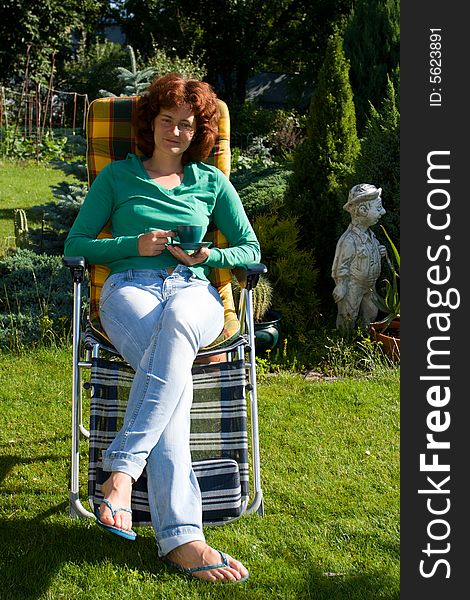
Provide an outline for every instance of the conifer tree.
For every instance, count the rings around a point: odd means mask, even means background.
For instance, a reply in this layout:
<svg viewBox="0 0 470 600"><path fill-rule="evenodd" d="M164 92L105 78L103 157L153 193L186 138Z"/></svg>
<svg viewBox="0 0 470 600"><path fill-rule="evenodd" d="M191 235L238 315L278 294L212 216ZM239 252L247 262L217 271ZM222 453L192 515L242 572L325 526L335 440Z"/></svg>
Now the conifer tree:
<svg viewBox="0 0 470 600"><path fill-rule="evenodd" d="M344 227L345 219L342 207L347 198L349 181L359 150L352 90L349 81L349 63L344 54L340 30L336 29L328 40L324 62L319 73L317 87L311 101L305 142L298 147L294 160L293 174L286 194L286 206L299 220L302 241L306 248L313 251L315 262L319 270L319 286L318 295L329 304L331 300L332 281L330 273L337 240Z"/></svg>
<svg viewBox="0 0 470 600"><path fill-rule="evenodd" d="M129 45L127 48L129 53L130 63L130 69L123 67L117 67L116 70L117 78L123 88L123 92L120 96L130 96L139 95L147 89L155 75L156 71L153 67L147 67L143 69L138 69L136 57L133 48ZM100 94L104 97L114 97L116 94L100 88Z"/></svg>
<svg viewBox="0 0 470 600"><path fill-rule="evenodd" d="M351 14L344 36L344 44L345 52L351 64L350 78L355 101L358 133L361 135L369 114L370 102L375 108L379 106L386 92L387 76L394 72L399 64L400 54L400 5L399 0L358 0Z"/></svg>
<svg viewBox="0 0 470 600"><path fill-rule="evenodd" d="M364 136L361 141L361 151L356 164L355 183L365 182L373 184L383 188L382 197L386 214L382 217L381 221L396 245L399 246L400 224L400 118L395 88L390 78L388 77L385 97L378 109L371 105L370 110L370 116L364 128ZM377 231L378 236L381 232Z"/></svg>

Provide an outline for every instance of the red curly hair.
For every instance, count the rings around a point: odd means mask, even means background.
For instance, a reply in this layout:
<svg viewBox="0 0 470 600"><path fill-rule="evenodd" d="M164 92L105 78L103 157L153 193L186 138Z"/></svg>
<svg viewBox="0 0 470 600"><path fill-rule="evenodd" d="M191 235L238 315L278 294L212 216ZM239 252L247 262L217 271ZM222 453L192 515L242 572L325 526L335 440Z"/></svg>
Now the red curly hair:
<svg viewBox="0 0 470 600"><path fill-rule="evenodd" d="M150 157L153 153L155 147L152 126L153 121L162 108L169 109L188 104L195 116L196 130L190 145L183 155L183 165L193 161L202 161L206 160L215 143L218 133L219 110L216 95L211 86L204 82L193 79L186 79L174 72L154 79L147 91L143 94L138 103L135 126L138 148L145 156Z"/></svg>

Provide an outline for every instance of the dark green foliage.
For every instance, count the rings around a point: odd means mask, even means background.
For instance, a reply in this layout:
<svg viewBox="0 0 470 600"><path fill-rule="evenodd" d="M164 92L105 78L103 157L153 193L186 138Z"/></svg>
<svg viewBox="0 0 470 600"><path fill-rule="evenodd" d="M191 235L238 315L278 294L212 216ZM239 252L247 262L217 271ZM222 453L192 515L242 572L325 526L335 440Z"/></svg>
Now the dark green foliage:
<svg viewBox="0 0 470 600"><path fill-rule="evenodd" d="M83 134L72 132L71 134L70 130L65 130L65 134L67 138L67 142L65 150L66 156L70 158L74 158L78 156L85 156L86 152L86 140L83 131ZM76 128L80 130L80 127Z"/></svg>
<svg viewBox="0 0 470 600"><path fill-rule="evenodd" d="M378 286L377 305L379 309L386 317L380 321L384 328L380 330L384 332L394 319L400 318L400 309L401 305L400 298L400 269L401 261L398 249L388 234L385 228L381 226L384 235L388 243L387 252L385 259L388 272L381 282L381 286ZM389 248L391 251L389 256Z"/></svg>
<svg viewBox="0 0 470 600"><path fill-rule="evenodd" d="M371 106L371 114L364 129L364 136L361 142L361 152L355 168L355 183L365 182L374 184L383 189L382 196L386 214L382 217L381 221L398 247L400 235L400 118L394 86L388 78L387 87L387 93L378 111ZM378 236L384 244L384 237L378 231Z"/></svg>
<svg viewBox="0 0 470 600"><path fill-rule="evenodd" d="M262 213L271 212L275 211L283 205L285 192L291 172L286 166L285 168L273 167L268 167L260 170L252 169L244 169L236 171L231 175L231 180L241 199L247 215L251 219Z"/></svg>
<svg viewBox="0 0 470 600"><path fill-rule="evenodd" d="M55 341L62 339L69 333L72 313L72 285L69 270L63 266L61 257L35 253L29 250L17 250L15 253L0 260L0 349L18 349L40 343Z"/></svg>
<svg viewBox="0 0 470 600"><path fill-rule="evenodd" d="M358 125L358 130L361 134L370 113L370 103L377 108L380 104L386 92L387 78L399 65L400 55L400 5L399 0L358 0L354 9L345 32L344 43L345 52L351 63L351 84L353 89Z"/></svg>
<svg viewBox="0 0 470 600"><path fill-rule="evenodd" d="M107 41L101 42L97 40L88 48L82 43L77 52L75 58L65 63L63 70L65 81L62 87L78 93L87 94L90 101L100 96L100 89L108 89L117 95L123 92L124 86L117 77L116 68L123 66L130 67L130 60L129 53L119 44Z"/></svg>
<svg viewBox="0 0 470 600"><path fill-rule="evenodd" d="M231 105L231 128L234 133L240 136L249 136L256 132L256 135L266 135L275 129L278 117L277 111L260 106L256 101L246 101L242 104L236 104Z"/></svg>
<svg viewBox="0 0 470 600"><path fill-rule="evenodd" d="M96 30L98 22L106 15L109 7L109 0L88 0L84 1L70 0L3 0L0 4L0 36L2 47L0 54L0 81L8 84L26 68L26 54L29 47L28 73L36 81L46 82L49 78L51 66L51 54L56 53L55 67L60 61L61 57L69 52L74 39L79 39Z"/></svg>
<svg viewBox="0 0 470 600"><path fill-rule="evenodd" d="M295 150L304 138L305 134L306 117L298 115L295 111L279 111L280 115L276 123L275 128L267 137L267 143L273 156L279 156L286 160L290 160Z"/></svg>
<svg viewBox="0 0 470 600"><path fill-rule="evenodd" d="M54 196L57 198L57 203L51 203L44 212L44 217L54 229L60 230L64 230L68 232L76 217L87 194L88 188L87 184L71 184L65 181L52 188Z"/></svg>
<svg viewBox="0 0 470 600"><path fill-rule="evenodd" d="M325 59L319 74L317 89L312 99L307 127L307 138L297 149L294 159L293 175L286 196L286 207L298 220L301 232L301 245L313 253L319 272L319 292L326 303L331 299L332 282L330 274L336 243L345 223L344 212L342 206L347 196L349 179L359 151L359 141L357 137L354 104L348 76L349 64L344 54L340 32L337 29L329 39Z"/></svg>
<svg viewBox="0 0 470 600"><path fill-rule="evenodd" d="M269 279L273 287L272 308L282 314L282 327L283 333L301 340L307 331L312 328L319 315L319 305L316 292L317 277L318 273L312 253L306 249L302 249L299 242L299 230L297 221L294 217L282 218L275 214L264 214L259 216L253 221L253 226L260 242L262 254L262 262L267 265Z"/></svg>

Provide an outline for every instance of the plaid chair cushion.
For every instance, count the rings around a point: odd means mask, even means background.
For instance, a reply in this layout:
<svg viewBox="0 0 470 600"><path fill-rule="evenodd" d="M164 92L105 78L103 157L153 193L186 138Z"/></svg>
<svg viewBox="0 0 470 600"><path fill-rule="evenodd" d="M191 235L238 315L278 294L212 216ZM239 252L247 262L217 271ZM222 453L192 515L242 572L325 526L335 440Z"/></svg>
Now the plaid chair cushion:
<svg viewBox="0 0 470 600"><path fill-rule="evenodd" d="M90 105L87 118L87 165L89 186L93 182L99 172L112 161L125 159L128 153L141 154L137 147L135 134L132 126L133 116L138 107L139 96L95 99ZM224 330L208 348L216 348L223 345L238 335L240 327L233 301L231 290L231 273L229 269L212 269L210 279L218 290L225 307L225 315ZM216 166L229 177L231 164L230 145L230 118L227 105L219 99L220 118L219 123L219 137L206 163ZM99 320L99 299L102 287L109 271L104 265L92 265L89 278L90 292L89 321L91 329L99 339L107 339ZM215 247L223 248L229 245L221 231L215 228L207 233L205 240L211 241ZM106 226L98 237L111 237L110 228Z"/></svg>
<svg viewBox="0 0 470 600"><path fill-rule="evenodd" d="M191 438L190 443L193 465L202 493L204 523L222 522L240 515L244 501L248 500L248 449L246 400L245 395L246 373L244 360L235 362L193 366L194 398L191 411ZM101 454L109 445L122 425L129 392L135 372L126 363L104 359L93 359L90 380L91 392L90 446L88 493L94 511L102 500L101 485L110 475L102 471ZM132 498L133 520L135 524L150 524L146 476L145 472L134 485Z"/></svg>

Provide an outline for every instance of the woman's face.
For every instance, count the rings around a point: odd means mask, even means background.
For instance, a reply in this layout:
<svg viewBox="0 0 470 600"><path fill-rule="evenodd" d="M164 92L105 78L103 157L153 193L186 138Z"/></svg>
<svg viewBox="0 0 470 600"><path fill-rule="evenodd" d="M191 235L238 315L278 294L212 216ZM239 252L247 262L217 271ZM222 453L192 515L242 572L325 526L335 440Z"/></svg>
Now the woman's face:
<svg viewBox="0 0 470 600"><path fill-rule="evenodd" d="M181 156L189 146L194 136L196 129L196 123L195 116L190 107L185 104L180 107L168 108L161 108L160 112L155 118L153 122L155 150L175 156Z"/></svg>

